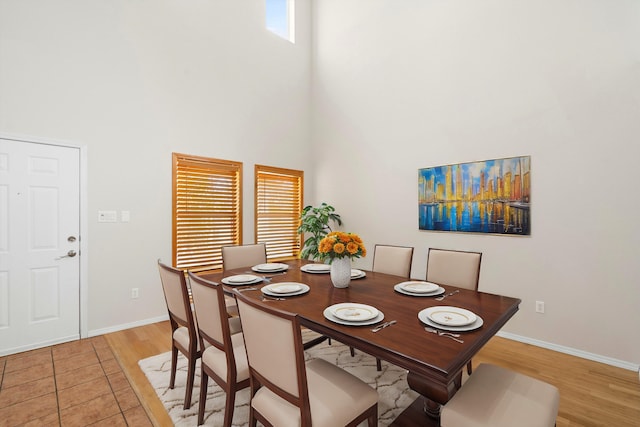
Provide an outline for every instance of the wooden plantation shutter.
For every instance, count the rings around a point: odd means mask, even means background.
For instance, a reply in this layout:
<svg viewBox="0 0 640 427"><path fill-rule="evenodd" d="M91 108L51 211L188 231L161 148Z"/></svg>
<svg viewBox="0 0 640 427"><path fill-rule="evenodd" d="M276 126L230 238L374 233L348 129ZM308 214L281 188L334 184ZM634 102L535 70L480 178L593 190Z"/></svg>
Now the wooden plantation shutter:
<svg viewBox="0 0 640 427"><path fill-rule="evenodd" d="M242 163L173 153L173 252L174 264L177 268L195 270L222 269L221 247L227 245L236 245L242 242L241 184L242 170Z"/></svg>
<svg viewBox="0 0 640 427"><path fill-rule="evenodd" d="M265 243L267 250L267 258L271 260L295 258L299 256L301 245L301 237L297 230L300 223L300 215L303 204L303 171L255 165L255 225L256 243Z"/></svg>

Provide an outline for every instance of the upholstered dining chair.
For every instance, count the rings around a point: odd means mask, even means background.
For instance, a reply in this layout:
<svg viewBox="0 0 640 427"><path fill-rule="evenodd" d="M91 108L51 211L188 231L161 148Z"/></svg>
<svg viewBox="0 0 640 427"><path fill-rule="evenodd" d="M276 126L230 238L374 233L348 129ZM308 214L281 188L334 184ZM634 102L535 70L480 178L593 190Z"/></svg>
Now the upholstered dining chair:
<svg viewBox="0 0 640 427"><path fill-rule="evenodd" d="M386 245L376 244L374 248L372 270L374 272L378 272L409 278L411 274L411 268L414 249L413 247Z"/></svg>
<svg viewBox="0 0 640 427"><path fill-rule="evenodd" d="M250 244L230 246L225 246L221 247L222 253L223 270L229 270L244 267L249 267L267 262L266 250L266 246L263 242L259 244Z"/></svg>
<svg viewBox="0 0 640 427"><path fill-rule="evenodd" d="M247 244L243 245L224 246L221 248L222 254L223 270L229 270L244 267L251 267L255 265L262 264L267 262L266 251L266 244ZM225 297L227 311L232 315L237 314L237 306L234 297L227 295Z"/></svg>
<svg viewBox="0 0 640 427"><path fill-rule="evenodd" d="M276 426L326 427L343 426L355 426L367 419L369 427L377 426L378 398L377 391L359 379L340 368L322 359L315 359L305 362L299 317L295 314L284 312L237 292L238 307L243 329L250 374L251 390L250 415L249 426L255 427L258 421L265 425Z"/></svg>
<svg viewBox="0 0 640 427"><path fill-rule="evenodd" d="M203 424L207 396L208 378L212 378L226 393L226 400L223 427L230 427L232 422L236 392L241 389L249 387L249 374L243 335L240 331L240 317L228 317L226 312L225 297L222 286L199 277L189 271L188 276L191 289L200 341L200 348L204 348L201 358L201 379L198 418L198 425Z"/></svg>
<svg viewBox="0 0 640 427"><path fill-rule="evenodd" d="M468 252L464 251L429 248L427 262L426 280L441 285L448 285L468 289L477 290L478 288L480 269L482 254L478 252Z"/></svg>
<svg viewBox="0 0 640 427"><path fill-rule="evenodd" d="M189 292L185 275L183 271L169 266L158 260L159 271L163 290L169 315L172 333L172 349L170 381L169 387L173 389L175 385L176 369L178 355L180 351L187 359L187 378L184 405L185 410L190 408L191 402L196 362L201 356L197 328L191 306Z"/></svg>
<svg viewBox="0 0 640 427"><path fill-rule="evenodd" d="M470 252L464 251L429 248L428 252L426 278L427 281L441 285L447 285L467 289L478 290L480 269L482 254L478 252ZM472 373L472 362L467 363L467 371L469 375Z"/></svg>
<svg viewBox="0 0 640 427"><path fill-rule="evenodd" d="M559 405L559 391L555 386L528 376L494 365L482 363L457 392L442 408L440 426L445 427L553 427L556 423Z"/></svg>

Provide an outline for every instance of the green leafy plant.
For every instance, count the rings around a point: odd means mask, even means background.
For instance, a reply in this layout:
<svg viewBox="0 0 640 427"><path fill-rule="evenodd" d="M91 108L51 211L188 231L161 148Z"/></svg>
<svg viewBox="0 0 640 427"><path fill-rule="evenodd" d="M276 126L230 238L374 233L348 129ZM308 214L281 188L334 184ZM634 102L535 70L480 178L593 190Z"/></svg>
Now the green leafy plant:
<svg viewBox="0 0 640 427"><path fill-rule="evenodd" d="M314 207L309 205L303 209L300 216L301 224L298 228L298 233L307 233L309 235L304 242L300 257L304 259L322 260L324 257L318 252L318 245L323 238L332 231L330 222L334 222L341 226L342 222L339 214L335 214L335 208L323 202L320 206Z"/></svg>

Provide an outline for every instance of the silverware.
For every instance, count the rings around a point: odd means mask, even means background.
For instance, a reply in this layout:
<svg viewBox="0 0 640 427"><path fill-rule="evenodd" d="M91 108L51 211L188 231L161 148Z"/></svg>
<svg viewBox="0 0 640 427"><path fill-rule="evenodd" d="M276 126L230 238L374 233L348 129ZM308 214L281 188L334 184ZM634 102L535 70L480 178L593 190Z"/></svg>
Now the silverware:
<svg viewBox="0 0 640 427"><path fill-rule="evenodd" d="M242 292L247 291L257 290L259 288L252 287L248 287L250 288L243 288L237 289L238 292Z"/></svg>
<svg viewBox="0 0 640 427"><path fill-rule="evenodd" d="M460 343L464 343L464 341L460 339L457 338L460 337L460 334L457 334L449 332L442 331L432 328L428 327L424 327L427 332L435 333L439 336L444 336L454 340Z"/></svg>
<svg viewBox="0 0 640 427"><path fill-rule="evenodd" d="M375 327L370 330L375 333L383 329L396 323L398 322L396 320L392 320L392 321L385 322Z"/></svg>
<svg viewBox="0 0 640 427"><path fill-rule="evenodd" d="M445 299L446 297L451 296L459 292L459 290L455 290L447 294L445 294L439 297L435 298L436 301L441 301Z"/></svg>
<svg viewBox="0 0 640 427"><path fill-rule="evenodd" d="M262 301L285 301L285 298L278 298L262 296Z"/></svg>
<svg viewBox="0 0 640 427"><path fill-rule="evenodd" d="M457 338L461 336L460 334L453 333L439 330L434 328L426 327L425 326L425 330L429 332L436 333L437 333L440 335L450 335Z"/></svg>

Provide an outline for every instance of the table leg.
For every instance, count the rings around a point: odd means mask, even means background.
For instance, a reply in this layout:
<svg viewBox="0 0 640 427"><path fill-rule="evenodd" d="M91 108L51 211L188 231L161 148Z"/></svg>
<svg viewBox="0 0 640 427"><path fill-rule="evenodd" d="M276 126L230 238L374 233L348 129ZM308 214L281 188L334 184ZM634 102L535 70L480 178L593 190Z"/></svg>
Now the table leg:
<svg viewBox="0 0 640 427"><path fill-rule="evenodd" d="M424 405L424 412L430 417L434 419L439 419L440 415L441 406L450 400L460 387L462 372L457 375L448 383L441 383L418 375L410 371L407 376L407 381L411 389L419 393L425 398Z"/></svg>
<svg viewBox="0 0 640 427"><path fill-rule="evenodd" d="M424 412L430 417L434 419L438 419L440 418L441 406L440 404L425 397L424 402Z"/></svg>

